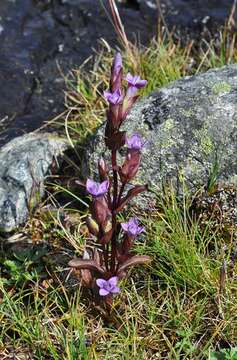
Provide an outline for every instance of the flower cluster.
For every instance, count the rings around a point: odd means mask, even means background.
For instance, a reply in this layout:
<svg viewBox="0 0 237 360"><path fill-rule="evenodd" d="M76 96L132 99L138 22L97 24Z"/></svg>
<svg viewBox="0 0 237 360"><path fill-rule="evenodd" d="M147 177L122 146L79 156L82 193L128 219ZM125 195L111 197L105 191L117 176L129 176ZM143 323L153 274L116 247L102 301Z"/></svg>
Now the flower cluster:
<svg viewBox="0 0 237 360"><path fill-rule="evenodd" d="M125 120L132 106L138 98L138 90L145 86L147 82L136 75L128 73L124 78L121 54L117 53L115 57L112 65L109 91L104 91L104 97L109 104L105 129L105 144L111 154L111 164L107 164L105 160L101 158L98 163L98 168L100 183L88 178L86 184L86 190L92 197L91 208L91 216L87 218L87 225L91 235L97 237L97 245L94 249L91 258L74 259L69 262L70 266L81 269L81 275L84 285L93 289L106 299L111 299L112 295L120 291L118 284L119 280L127 275L128 269L133 266L151 261L148 256L136 256L132 254L131 249L136 238L140 234L145 230L136 217L132 217L126 222L120 223L117 218L119 213L123 211L130 200L140 193L147 189L147 185L135 185L131 187L130 183L135 177L138 171L141 159L143 149L146 142L138 132L127 138L126 132L119 129ZM124 146L127 148L123 163L120 166L117 162L117 152ZM123 90L123 82L126 82L126 88ZM129 190L126 189L129 183Z"/></svg>

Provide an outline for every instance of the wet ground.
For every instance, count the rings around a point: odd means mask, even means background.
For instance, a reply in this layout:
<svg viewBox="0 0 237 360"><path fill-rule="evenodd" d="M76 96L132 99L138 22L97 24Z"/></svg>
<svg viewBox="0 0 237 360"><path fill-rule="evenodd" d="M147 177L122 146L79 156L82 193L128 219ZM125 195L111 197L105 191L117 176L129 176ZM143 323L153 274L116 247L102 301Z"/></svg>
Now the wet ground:
<svg viewBox="0 0 237 360"><path fill-rule="evenodd" d="M67 74L72 68L80 65L86 58L92 54L92 48L97 46L98 39L102 37L112 46L116 46L116 36L104 8L109 0L0 0L0 7L0 146L12 138L25 132L33 130L41 126L44 122L58 114L63 110L64 95L63 91L65 87L62 73ZM225 21L233 4L233 0L162 0L159 9L156 5L156 0L129 0L119 2L121 15L129 38L133 39L136 34L144 45L155 34L157 26L157 16L161 8L167 24L170 29L174 27L183 35L198 38L210 30L216 32Z"/></svg>

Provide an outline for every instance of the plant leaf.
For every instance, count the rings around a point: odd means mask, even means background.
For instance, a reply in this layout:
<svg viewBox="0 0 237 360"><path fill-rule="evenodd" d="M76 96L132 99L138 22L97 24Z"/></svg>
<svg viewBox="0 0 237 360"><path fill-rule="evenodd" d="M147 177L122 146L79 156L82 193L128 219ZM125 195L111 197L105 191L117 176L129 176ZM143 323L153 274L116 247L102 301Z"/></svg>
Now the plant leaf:
<svg viewBox="0 0 237 360"><path fill-rule="evenodd" d="M108 218L111 214L106 201L104 197L99 197L101 198L95 198L92 203L91 206L91 210L92 216L96 221L98 224L104 226L104 224Z"/></svg>
<svg viewBox="0 0 237 360"><path fill-rule="evenodd" d="M119 266L118 273L126 271L129 267L135 266L137 265L146 263L151 261L151 258L149 256L143 255L136 255L127 260L121 265Z"/></svg>
<svg viewBox="0 0 237 360"><path fill-rule="evenodd" d="M94 260L78 259L71 259L68 264L70 267L74 267L78 269L86 269L93 270L99 272L103 274L105 271L102 267L97 264Z"/></svg>
<svg viewBox="0 0 237 360"><path fill-rule="evenodd" d="M91 285L91 283L93 279L92 275L90 270L86 269L82 269L81 272L81 277L83 285L83 286L88 287L92 286Z"/></svg>
<svg viewBox="0 0 237 360"><path fill-rule="evenodd" d="M104 234L100 240L100 242L103 246L104 245L110 242L111 239L113 234L113 229L109 230L106 234Z"/></svg>
<svg viewBox="0 0 237 360"><path fill-rule="evenodd" d="M127 100L126 105L124 109L123 110L122 116L123 120L125 120L133 105L137 100L139 97L139 95L131 97L128 99Z"/></svg>
<svg viewBox="0 0 237 360"><path fill-rule="evenodd" d="M114 211L117 213L121 211L128 202L129 201L134 197L140 193L144 191L148 190L148 186L146 185L137 185L130 189L125 197L121 199L121 200L116 210Z"/></svg>
<svg viewBox="0 0 237 360"><path fill-rule="evenodd" d="M93 260L94 260L96 264L100 266L100 255L96 247L93 252Z"/></svg>

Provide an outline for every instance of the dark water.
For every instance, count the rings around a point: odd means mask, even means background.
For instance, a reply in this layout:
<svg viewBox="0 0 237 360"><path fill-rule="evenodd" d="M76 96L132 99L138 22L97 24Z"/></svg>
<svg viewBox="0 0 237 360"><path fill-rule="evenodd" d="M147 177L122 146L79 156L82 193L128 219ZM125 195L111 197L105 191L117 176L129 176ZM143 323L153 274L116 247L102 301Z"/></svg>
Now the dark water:
<svg viewBox="0 0 237 360"><path fill-rule="evenodd" d="M110 23L100 0L0 0L0 144L4 143L10 139L25 132L33 130L39 127L46 121L62 111L64 99L63 91L65 87L60 71L65 74L74 67L80 65L92 52L92 47L96 47L98 39L102 37L112 46L116 46L116 36ZM174 27L184 35L197 38L206 30L218 31L230 12L233 0L162 0L161 7L170 30ZM145 1L131 0L124 4L120 4L121 15L129 38L133 39L135 34L145 45L156 32L158 11L155 0ZM108 1L104 0L102 4L106 5Z"/></svg>

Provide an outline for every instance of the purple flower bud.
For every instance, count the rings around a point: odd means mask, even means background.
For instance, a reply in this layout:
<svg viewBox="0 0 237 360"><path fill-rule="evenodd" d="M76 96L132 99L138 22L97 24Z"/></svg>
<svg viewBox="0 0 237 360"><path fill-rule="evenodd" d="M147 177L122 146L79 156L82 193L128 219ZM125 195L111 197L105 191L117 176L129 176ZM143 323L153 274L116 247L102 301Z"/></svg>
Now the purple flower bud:
<svg viewBox="0 0 237 360"><path fill-rule="evenodd" d="M147 80L142 80L139 75L132 76L132 74L130 73L128 73L125 79L128 83L129 87L134 87L138 89L142 88L142 87L146 86L147 82Z"/></svg>
<svg viewBox="0 0 237 360"><path fill-rule="evenodd" d="M126 98L130 98L128 99L135 97L138 91L138 88L134 86L129 86L126 92Z"/></svg>
<svg viewBox="0 0 237 360"><path fill-rule="evenodd" d="M137 218L133 217L126 223L121 223L121 225L122 229L130 235L135 236L139 234L145 230L146 229L142 226L139 226L139 223Z"/></svg>
<svg viewBox="0 0 237 360"><path fill-rule="evenodd" d="M117 76L122 68L122 58L120 53L117 53L114 58L113 64L112 67L112 76Z"/></svg>
<svg viewBox="0 0 237 360"><path fill-rule="evenodd" d="M120 288L117 286L118 282L118 278L119 277L115 276L113 277L112 277L108 280L101 279L97 279L96 282L97 286L100 288L99 293L101 296L105 296L111 293L118 293L120 292Z"/></svg>
<svg viewBox="0 0 237 360"><path fill-rule="evenodd" d="M104 91L104 95L103 93L105 99L110 103L114 105L116 105L120 104L123 100L123 96L121 90L122 89L118 89L116 90L112 93L108 91Z"/></svg>
<svg viewBox="0 0 237 360"><path fill-rule="evenodd" d="M92 180L88 179L86 183L86 188L87 192L91 194L92 196L97 197L104 195L108 191L109 187L109 182L110 181L106 180L101 183L98 183Z"/></svg>
<svg viewBox="0 0 237 360"><path fill-rule="evenodd" d="M129 149L134 150L140 150L145 146L146 142L146 141L143 140L140 134L135 134L130 137L131 138L126 138L126 145L127 145Z"/></svg>

